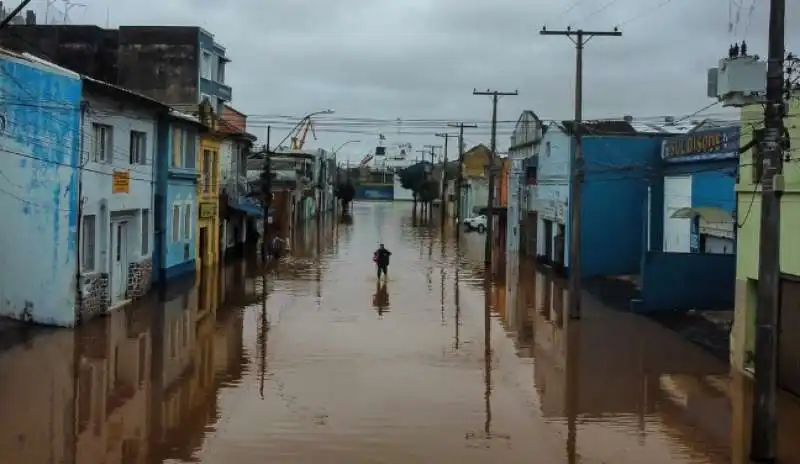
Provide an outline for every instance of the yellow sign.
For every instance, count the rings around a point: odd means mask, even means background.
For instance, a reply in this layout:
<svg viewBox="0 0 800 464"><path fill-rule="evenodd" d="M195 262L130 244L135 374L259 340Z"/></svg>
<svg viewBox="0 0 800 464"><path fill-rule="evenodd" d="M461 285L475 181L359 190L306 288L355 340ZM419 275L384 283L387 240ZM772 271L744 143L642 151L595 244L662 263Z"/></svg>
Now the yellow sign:
<svg viewBox="0 0 800 464"><path fill-rule="evenodd" d="M203 219L215 217L217 214L217 204L212 202L202 202L199 206L199 217Z"/></svg>
<svg viewBox="0 0 800 464"><path fill-rule="evenodd" d="M112 175L112 193L116 194L119 193L129 193L130 185L130 171L114 171Z"/></svg>

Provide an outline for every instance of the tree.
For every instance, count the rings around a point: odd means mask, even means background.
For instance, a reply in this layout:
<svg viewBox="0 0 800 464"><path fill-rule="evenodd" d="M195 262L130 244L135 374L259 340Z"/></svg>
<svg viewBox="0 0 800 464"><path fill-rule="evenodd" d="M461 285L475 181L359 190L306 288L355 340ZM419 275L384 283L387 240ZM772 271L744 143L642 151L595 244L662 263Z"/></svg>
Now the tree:
<svg viewBox="0 0 800 464"><path fill-rule="evenodd" d="M430 164L425 162L419 162L406 168L399 172L399 175L402 187L412 192L413 198L413 206L414 216L416 216L417 204L418 201L427 202L421 196L424 186L429 176Z"/></svg>

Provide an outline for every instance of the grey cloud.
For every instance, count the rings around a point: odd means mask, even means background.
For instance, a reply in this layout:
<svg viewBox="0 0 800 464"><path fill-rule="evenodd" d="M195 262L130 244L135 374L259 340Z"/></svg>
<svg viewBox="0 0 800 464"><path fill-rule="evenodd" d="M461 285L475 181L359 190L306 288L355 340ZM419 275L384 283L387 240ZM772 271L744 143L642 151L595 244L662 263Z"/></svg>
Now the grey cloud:
<svg viewBox="0 0 800 464"><path fill-rule="evenodd" d="M658 9L663 0L618 0L597 14L593 13L609 0L583 0L567 14L561 14L574 2L499 0L488 2L449 0L370 1L366 0L240 0L226 4L207 0L141 0L135 2L96 0L83 15L83 22L105 24L106 5L111 5L111 24L193 24L208 28L227 49L232 60L227 76L234 89L234 106L254 115L302 114L328 107L336 109L338 117L473 119L489 122L491 104L488 98L471 96L473 87L520 91L520 96L504 98L499 106L500 120L515 120L522 109L532 109L545 118L568 118L572 115L575 53L573 44L563 37L542 37L538 32L545 22L551 29L569 26L605 30L622 23L623 38L593 38L585 52L585 113L588 118L630 114L642 116L687 114L711 102L705 96L706 69L716 64L734 38L727 33L728 4L722 1L674 0ZM747 34L751 52L766 54L767 4L758 1ZM373 134L383 130L391 141L403 141L394 125L363 129L364 146L350 147L355 157L373 143ZM790 1L787 43L800 52L800 28L796 28L798 11ZM319 132L319 145L326 147L354 138L349 134ZM749 2L744 0L736 38L741 39L747 21ZM467 137L472 141L488 141L486 123ZM436 140L429 136L406 137L418 146ZM505 147L510 124L502 125L500 147ZM267 118L256 120L258 136Z"/></svg>

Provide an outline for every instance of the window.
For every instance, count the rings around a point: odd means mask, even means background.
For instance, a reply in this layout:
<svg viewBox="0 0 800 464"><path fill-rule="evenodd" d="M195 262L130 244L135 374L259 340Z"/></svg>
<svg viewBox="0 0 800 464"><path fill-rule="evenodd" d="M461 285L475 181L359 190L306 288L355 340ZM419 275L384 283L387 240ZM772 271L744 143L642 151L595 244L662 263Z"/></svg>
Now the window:
<svg viewBox="0 0 800 464"><path fill-rule="evenodd" d="M180 234L179 236L180 228L180 205L173 205L172 218L172 241L176 242L180 240Z"/></svg>
<svg viewBox="0 0 800 464"><path fill-rule="evenodd" d="M190 204L184 205L184 211L183 234L183 238L186 240L190 240L192 235L191 233L192 219L192 208Z"/></svg>
<svg viewBox="0 0 800 464"><path fill-rule="evenodd" d="M195 169L196 165L197 148L198 138L196 133L185 130L183 131L184 139L183 143L184 145L184 167L188 169Z"/></svg>
<svg viewBox="0 0 800 464"><path fill-rule="evenodd" d="M143 209L141 214L142 232L142 236L141 253L143 257L149 254L150 220L150 211L146 209Z"/></svg>
<svg viewBox="0 0 800 464"><path fill-rule="evenodd" d="M183 163L183 152L184 148L183 141L184 131L180 128L174 127L172 131L172 167L177 168L182 167Z"/></svg>
<svg viewBox="0 0 800 464"><path fill-rule="evenodd" d="M211 80L213 75L212 70L213 65L211 53L202 50L201 55L201 77L205 79Z"/></svg>
<svg viewBox="0 0 800 464"><path fill-rule="evenodd" d="M763 140L764 134L764 129L755 129L753 132L753 141L755 142L751 149L752 159L752 182L757 185L761 182L763 175L763 156L760 147L760 141Z"/></svg>
<svg viewBox="0 0 800 464"><path fill-rule="evenodd" d="M225 59L219 56L217 66L216 81L219 83L224 84L225 82Z"/></svg>
<svg viewBox="0 0 800 464"><path fill-rule="evenodd" d="M90 272L95 270L95 265L96 215L84 215L82 225L82 272Z"/></svg>
<svg viewBox="0 0 800 464"><path fill-rule="evenodd" d="M211 181L211 170L212 152L209 150L203 150L203 163L202 167L203 181L203 193L210 193Z"/></svg>
<svg viewBox="0 0 800 464"><path fill-rule="evenodd" d="M100 124L93 124L93 158L95 162L102 162L107 163L113 161L113 129L111 126Z"/></svg>
<svg viewBox="0 0 800 464"><path fill-rule="evenodd" d="M147 150L146 146L147 142L147 137L146 133L138 131L130 131L130 149L129 153L130 159L130 164L136 164L143 165L147 164Z"/></svg>

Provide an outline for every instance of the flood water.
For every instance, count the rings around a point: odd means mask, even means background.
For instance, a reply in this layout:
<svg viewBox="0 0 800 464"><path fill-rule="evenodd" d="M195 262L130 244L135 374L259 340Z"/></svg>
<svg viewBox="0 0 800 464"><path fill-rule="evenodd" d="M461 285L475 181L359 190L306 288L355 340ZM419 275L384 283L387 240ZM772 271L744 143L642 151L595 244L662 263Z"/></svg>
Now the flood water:
<svg viewBox="0 0 800 464"><path fill-rule="evenodd" d="M607 308L587 294L584 298L584 318L576 323L560 316L568 297L565 283L527 262L486 285L483 278L483 236L466 233L458 245L451 230L413 224L409 204L356 203L352 224L341 224L332 219L293 238L293 256L269 271L265 290L260 269L250 259L204 272L195 283L189 282L73 331L59 330L0 332L0 463L136 464L143 463L488 463L746 463L751 389L746 379L729 377L727 364L646 318ZM800 463L800 446L792 436L800 427L800 408L794 397L780 398L781 462ZM380 241L393 252L387 286L378 285L370 255Z"/></svg>

